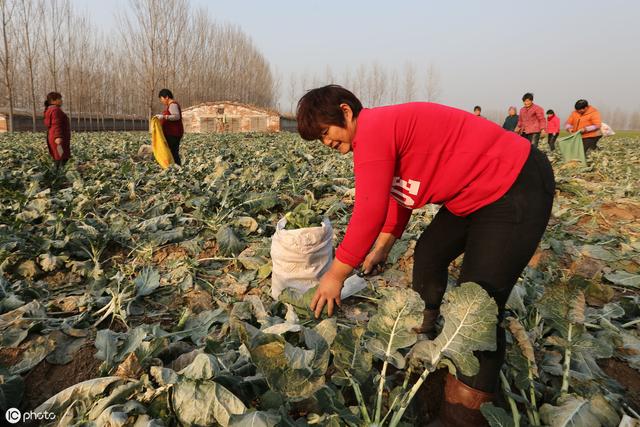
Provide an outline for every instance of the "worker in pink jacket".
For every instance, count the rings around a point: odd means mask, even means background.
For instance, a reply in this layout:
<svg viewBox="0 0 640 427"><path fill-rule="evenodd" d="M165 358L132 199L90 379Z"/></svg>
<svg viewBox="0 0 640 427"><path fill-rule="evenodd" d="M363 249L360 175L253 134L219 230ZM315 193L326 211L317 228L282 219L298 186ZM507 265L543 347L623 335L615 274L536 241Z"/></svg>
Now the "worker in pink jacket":
<svg viewBox="0 0 640 427"><path fill-rule="evenodd" d="M510 292L538 246L550 216L555 185L552 169L546 156L520 136L488 120L478 120L472 113L433 103L411 103L368 109L349 91L339 86L330 85L309 91L298 102L297 117L299 134L306 140L318 140L343 154L353 153L356 195L354 209L344 238L328 271L322 276L311 305L317 317L327 304L329 316L340 303L340 292L346 278L361 264L365 273L385 261L395 241L401 237L413 210L428 204L440 204L441 208L418 240L414 253L413 287L426 303L421 332L433 336L441 302L447 286L449 264L464 252L464 258L458 282L477 282L493 297L502 316ZM480 426L486 423L480 411L481 404L492 400L505 353L505 330L497 327L497 350L478 352L480 372L471 378L461 375L447 377L441 415L445 425Z"/></svg>
<svg viewBox="0 0 640 427"><path fill-rule="evenodd" d="M527 93L522 96L523 106L520 111L518 122L515 132L520 134L531 142L533 146L537 147L540 139L545 137L546 133L546 121L544 115L544 110L539 106L533 103L534 98L532 93Z"/></svg>
<svg viewBox="0 0 640 427"><path fill-rule="evenodd" d="M547 140L550 150L553 151L555 150L555 141L557 140L560 130L560 120L559 118L552 109L546 110L547 120L547 130L548 138Z"/></svg>

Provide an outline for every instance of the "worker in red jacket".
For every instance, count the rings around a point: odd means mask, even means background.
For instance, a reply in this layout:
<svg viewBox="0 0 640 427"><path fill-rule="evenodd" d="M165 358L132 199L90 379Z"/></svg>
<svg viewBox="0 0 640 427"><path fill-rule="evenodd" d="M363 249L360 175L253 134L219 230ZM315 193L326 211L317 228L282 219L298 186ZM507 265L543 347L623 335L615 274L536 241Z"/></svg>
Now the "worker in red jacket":
<svg viewBox="0 0 640 427"><path fill-rule="evenodd" d="M71 155L70 148L70 141L71 137L70 126L70 122L68 116L62 111L61 107L63 103L62 95L57 92L50 92L45 100L44 123L47 129L47 143L50 154L56 164L56 170L65 165Z"/></svg>
<svg viewBox="0 0 640 427"><path fill-rule="evenodd" d="M553 110L550 109L546 111L547 119L547 141L550 149L553 151L555 150L555 142L558 137L560 129L560 120Z"/></svg>
<svg viewBox="0 0 640 427"><path fill-rule="evenodd" d="M401 237L413 210L428 204L442 205L417 242L414 254L413 287L427 304L421 332L433 334L441 302L447 286L448 265L464 252L464 258L458 282L477 282L494 298L502 316L510 292L535 251L548 223L553 202L555 183L552 169L546 156L519 135L505 130L489 120L478 120L470 113L435 103L412 103L366 109L351 92L339 86L331 85L309 91L298 102L297 116L299 133L305 140L317 140L343 154L353 152L356 196L354 209L344 238L328 271L322 276L311 306L318 317L326 303L329 315L340 302L340 292L346 278L360 265L366 273L385 261L395 241ZM446 425L481 425L485 422L479 405L492 399L505 353L505 330L497 328L497 351L477 352L481 371L474 377L448 376L441 416Z"/></svg>
<svg viewBox="0 0 640 427"><path fill-rule="evenodd" d="M181 159L179 153L180 142L183 136L184 132L180 105L175 101L172 92L168 89L162 89L159 93L160 102L166 107L161 114L155 116L162 121L162 127L164 135L173 157L175 163L181 166Z"/></svg>

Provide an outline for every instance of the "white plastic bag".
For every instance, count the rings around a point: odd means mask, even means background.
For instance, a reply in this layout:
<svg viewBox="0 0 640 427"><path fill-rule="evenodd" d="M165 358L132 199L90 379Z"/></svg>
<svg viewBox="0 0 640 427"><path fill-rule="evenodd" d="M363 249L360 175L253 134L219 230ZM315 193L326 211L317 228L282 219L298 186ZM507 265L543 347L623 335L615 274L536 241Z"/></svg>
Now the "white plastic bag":
<svg viewBox="0 0 640 427"><path fill-rule="evenodd" d="M615 135L615 133L612 128L608 125L606 123L602 122L601 124L601 128L600 129L603 136L610 136Z"/></svg>
<svg viewBox="0 0 640 427"><path fill-rule="evenodd" d="M322 226L290 230L285 229L286 219L282 218L277 224L275 233L272 237L271 251L272 267L272 280L271 291L272 297L276 300L284 288L294 288L303 292L318 284L318 280L329 267L333 257L333 230L329 219L323 219Z"/></svg>

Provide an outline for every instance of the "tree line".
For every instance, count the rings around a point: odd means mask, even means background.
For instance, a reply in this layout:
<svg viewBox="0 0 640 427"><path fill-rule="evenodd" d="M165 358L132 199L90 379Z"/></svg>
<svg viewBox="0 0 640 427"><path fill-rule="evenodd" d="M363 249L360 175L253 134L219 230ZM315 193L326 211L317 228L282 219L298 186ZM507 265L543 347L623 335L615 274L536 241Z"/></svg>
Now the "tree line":
<svg viewBox="0 0 640 427"><path fill-rule="evenodd" d="M438 102L442 94L442 89L440 73L435 63L429 63L424 69L409 60L399 68L386 67L378 62L374 61L370 63L362 63L353 68L347 68L338 74L328 65L320 72L312 73L306 72L290 74L285 90L284 96L286 103L283 109L293 116L298 100L308 89L333 83L338 84L354 92L367 107L372 107L421 100L431 102Z"/></svg>
<svg viewBox="0 0 640 427"><path fill-rule="evenodd" d="M158 107L157 94L160 88L169 87L185 106L213 100L228 100L268 107L275 106L278 88L270 64L240 26L213 21L205 9L191 7L188 0L132 0L126 3L128 9L117 13L117 30L106 34L98 30L88 17L74 10L69 0L0 0L0 103L9 111L9 131L15 111L28 111L33 116L33 128L36 129L36 116L42 112L44 96L51 91L62 92L66 110L72 120L94 120L98 129L105 116L150 116Z"/></svg>

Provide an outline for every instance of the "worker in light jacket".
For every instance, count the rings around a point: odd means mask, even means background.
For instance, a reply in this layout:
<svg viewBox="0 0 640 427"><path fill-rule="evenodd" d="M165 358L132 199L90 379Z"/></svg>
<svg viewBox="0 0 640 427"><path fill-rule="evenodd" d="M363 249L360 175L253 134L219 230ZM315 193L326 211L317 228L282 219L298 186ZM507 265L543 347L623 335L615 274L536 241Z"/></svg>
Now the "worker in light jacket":
<svg viewBox="0 0 640 427"><path fill-rule="evenodd" d="M413 287L427 304L420 332L433 335L440 305L447 286L448 265L464 252L464 258L458 282L477 282L494 298L502 316L510 292L538 246L549 219L554 195L555 183L552 168L546 156L519 135L505 130L489 120L477 120L471 113L435 103L411 103L368 109L349 91L336 84L310 90L300 99L297 109L298 132L305 140L317 140L343 154L353 152L356 194L354 210L344 237L327 272L322 276L311 305L318 317L327 304L329 316L340 303L340 292L346 278L360 265L366 273L385 261L395 241L401 237L413 210L430 203L443 205L419 238L414 253ZM446 425L471 426L483 425L485 421L480 411L481 404L492 400L505 353L505 330L497 328L497 351L476 352L480 363L479 373L475 377L449 376L446 383L441 416Z"/></svg>
<svg viewBox="0 0 640 427"><path fill-rule="evenodd" d="M546 122L543 108L533 103L534 97L532 93L527 93L522 96L523 106L520 110L517 126L515 130L516 133L520 133L536 147L537 147L540 139L546 137Z"/></svg>

